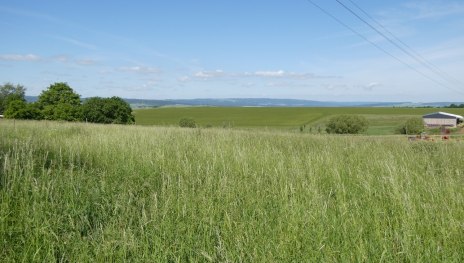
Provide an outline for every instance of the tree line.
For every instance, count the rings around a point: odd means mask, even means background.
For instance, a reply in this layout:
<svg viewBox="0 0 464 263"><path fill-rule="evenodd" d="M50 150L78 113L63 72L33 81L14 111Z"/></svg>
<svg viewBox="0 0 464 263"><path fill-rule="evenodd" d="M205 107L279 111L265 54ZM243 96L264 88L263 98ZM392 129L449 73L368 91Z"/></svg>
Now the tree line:
<svg viewBox="0 0 464 263"><path fill-rule="evenodd" d="M8 83L0 86L0 114L3 114L5 118L16 119L47 120L80 121L85 121L94 123L117 124L130 124L135 122L130 105L122 99L118 97L105 98L97 97L93 97L81 100L80 95L75 92L67 83L59 82L51 85L38 96L38 101L29 103L25 99L25 88L20 84L15 85Z"/></svg>
<svg viewBox="0 0 464 263"><path fill-rule="evenodd" d="M464 103L459 104L455 104L453 103L448 106L445 106L445 108L464 108Z"/></svg>

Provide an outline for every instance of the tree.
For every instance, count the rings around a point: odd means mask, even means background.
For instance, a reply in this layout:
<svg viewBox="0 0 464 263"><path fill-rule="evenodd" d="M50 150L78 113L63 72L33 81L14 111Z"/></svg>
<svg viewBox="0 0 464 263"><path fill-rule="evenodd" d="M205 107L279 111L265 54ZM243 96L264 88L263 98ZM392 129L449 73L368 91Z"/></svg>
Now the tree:
<svg viewBox="0 0 464 263"><path fill-rule="evenodd" d="M42 108L41 112L44 119L49 120L53 120L76 121L81 121L82 119L82 114L80 105L72 105L68 103L58 103L60 104L52 105L46 105L46 106Z"/></svg>
<svg viewBox="0 0 464 263"><path fill-rule="evenodd" d="M44 91L40 94L37 102L42 111L43 117L48 120L58 120L77 121L82 119L82 116L80 108L81 104L80 95L74 92L74 90L66 83L61 82L50 85L48 89Z"/></svg>
<svg viewBox="0 0 464 263"><path fill-rule="evenodd" d="M22 85L16 84L18 85L14 85L10 83L5 83L4 85L0 85L0 113L4 113L7 107L10 103L10 102L18 100L21 101L26 102L25 97L25 89Z"/></svg>
<svg viewBox="0 0 464 263"><path fill-rule="evenodd" d="M190 118L182 118L179 122L179 126L181 127L194 128L196 127L196 123L194 119Z"/></svg>
<svg viewBox="0 0 464 263"><path fill-rule="evenodd" d="M405 123L401 126L399 127L398 132L401 134L410 134L408 135L415 134L419 134L424 131L424 124L423 119L419 117L414 117L416 118L411 118L405 121Z"/></svg>
<svg viewBox="0 0 464 263"><path fill-rule="evenodd" d="M6 118L15 119L41 119L41 112L38 107L36 103L27 103L21 100L13 100L15 101L11 101L6 109L4 114Z"/></svg>
<svg viewBox="0 0 464 263"><path fill-rule="evenodd" d="M132 114L132 110L130 106L127 102L122 99L118 97L104 98L97 97L93 97L85 100L82 106L82 111L83 119L89 122L98 123L103 123L110 124L108 123L119 124L130 124L135 122L134 117Z"/></svg>
<svg viewBox="0 0 464 263"><path fill-rule="evenodd" d="M327 133L344 134L355 134L363 132L367 130L368 126L368 122L366 118L361 116L355 115L339 115L330 119L326 126Z"/></svg>

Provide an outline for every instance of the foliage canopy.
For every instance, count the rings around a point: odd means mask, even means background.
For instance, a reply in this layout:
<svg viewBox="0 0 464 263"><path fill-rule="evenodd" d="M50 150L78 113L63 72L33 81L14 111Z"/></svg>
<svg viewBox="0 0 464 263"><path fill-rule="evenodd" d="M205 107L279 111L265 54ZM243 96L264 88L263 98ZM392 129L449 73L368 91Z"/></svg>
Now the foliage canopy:
<svg viewBox="0 0 464 263"><path fill-rule="evenodd" d="M10 83L5 83L4 85L0 85L0 113L4 113L9 104L13 101L17 100L21 101L25 103L26 102L25 97L25 89L22 85L16 84L18 85L14 85Z"/></svg>
<svg viewBox="0 0 464 263"><path fill-rule="evenodd" d="M401 126L399 127L398 132L401 134L410 134L408 135L414 134L418 134L424 131L424 124L423 119L419 117L414 117L416 118L411 118L405 121L405 123Z"/></svg>
<svg viewBox="0 0 464 263"><path fill-rule="evenodd" d="M132 114L132 110L130 106L127 102L122 99L118 97L104 98L96 97L92 97L84 101L82 108L83 119L89 122L111 124L109 123L118 124L129 124L134 123L134 117Z"/></svg>
<svg viewBox="0 0 464 263"><path fill-rule="evenodd" d="M17 85L15 86L9 83L0 86L0 105L6 118L23 119L37 119L75 121L81 121L85 120L90 122L101 123L127 124L134 123L134 117L132 114L132 110L129 104L119 97L103 98L96 97L87 99L82 105L80 95L75 92L67 83L60 82L51 85L39 95L38 101L34 103L27 103L25 99L25 90L23 86Z"/></svg>
<svg viewBox="0 0 464 263"><path fill-rule="evenodd" d="M366 118L362 116L356 115L337 115L339 116L332 117L329 121L326 126L326 132L332 134L332 133L339 134L357 134L366 131L368 127L368 122Z"/></svg>
<svg viewBox="0 0 464 263"><path fill-rule="evenodd" d="M196 123L194 119L190 118L182 118L179 122L179 126L182 127L190 128L194 128L196 127Z"/></svg>
<svg viewBox="0 0 464 263"><path fill-rule="evenodd" d="M43 114L43 118L49 120L57 120L76 121L81 120L81 112L80 105L81 107L80 95L74 92L74 90L66 83L61 82L59 83L55 83L51 85L39 95L38 104L41 109Z"/></svg>
<svg viewBox="0 0 464 263"><path fill-rule="evenodd" d="M21 100L15 100L10 102L4 113L4 114L6 118L15 119L40 119L42 118L42 114L38 107L36 103L27 103Z"/></svg>

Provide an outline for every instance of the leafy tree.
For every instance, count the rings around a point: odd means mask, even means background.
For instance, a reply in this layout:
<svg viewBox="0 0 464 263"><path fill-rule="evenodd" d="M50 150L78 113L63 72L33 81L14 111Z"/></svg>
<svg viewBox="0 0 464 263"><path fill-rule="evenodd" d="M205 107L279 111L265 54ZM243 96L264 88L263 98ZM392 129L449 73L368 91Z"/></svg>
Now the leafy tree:
<svg viewBox="0 0 464 263"><path fill-rule="evenodd" d="M5 83L4 85L0 85L0 113L3 113L6 109L10 102L18 100L21 101L26 102L25 97L25 88L21 85L14 85L10 83Z"/></svg>
<svg viewBox="0 0 464 263"><path fill-rule="evenodd" d="M448 106L445 106L445 108L464 108L464 103L458 105L453 103Z"/></svg>
<svg viewBox="0 0 464 263"><path fill-rule="evenodd" d="M93 97L85 100L82 106L82 111L83 119L89 122L98 123L102 123L127 124L134 123L134 117L132 114L132 110L130 106L127 102L122 99L118 97L104 98L97 97Z"/></svg>
<svg viewBox="0 0 464 263"><path fill-rule="evenodd" d="M423 119L419 117L414 117L416 118L411 118L405 121L405 123L401 126L399 127L398 132L401 134L418 134L424 131L424 124Z"/></svg>
<svg viewBox="0 0 464 263"><path fill-rule="evenodd" d="M190 118L182 118L179 122L179 126L181 127L194 128L196 127L196 123L194 119Z"/></svg>
<svg viewBox="0 0 464 263"><path fill-rule="evenodd" d="M43 116L44 119L49 120L55 120L74 121L78 121L82 120L82 113L80 105L74 106L68 103L58 103L60 104L52 105L48 105L44 107L43 108L41 112Z"/></svg>
<svg viewBox="0 0 464 263"><path fill-rule="evenodd" d="M22 100L13 100L15 101L11 101L5 111L5 116L6 118L17 119L41 119L41 112L38 107L36 103L27 103Z"/></svg>
<svg viewBox="0 0 464 263"><path fill-rule="evenodd" d="M355 115L339 115L330 119L326 126L326 133L345 134L357 134L366 131L368 127L368 122L366 118L361 116Z"/></svg>
<svg viewBox="0 0 464 263"><path fill-rule="evenodd" d="M80 95L74 92L74 90L66 83L61 82L50 85L48 89L44 91L40 94L37 102L42 111L44 118L48 120L63 120L74 121L81 120L82 117L80 107L81 106Z"/></svg>

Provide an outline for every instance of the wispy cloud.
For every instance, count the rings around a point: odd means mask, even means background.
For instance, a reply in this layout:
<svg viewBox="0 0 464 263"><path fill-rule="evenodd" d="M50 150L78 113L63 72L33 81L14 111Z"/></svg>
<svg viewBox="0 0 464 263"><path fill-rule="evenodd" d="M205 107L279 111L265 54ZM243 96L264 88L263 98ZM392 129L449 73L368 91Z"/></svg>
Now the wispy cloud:
<svg viewBox="0 0 464 263"><path fill-rule="evenodd" d="M75 60L76 64L81 65L94 65L98 63L98 61L94 59L79 59Z"/></svg>
<svg viewBox="0 0 464 263"><path fill-rule="evenodd" d="M0 6L0 12L4 12L15 15L32 18L49 21L50 22L61 23L62 21L54 17L47 14L37 12L23 9L13 8L4 6Z"/></svg>
<svg viewBox="0 0 464 263"><path fill-rule="evenodd" d="M54 38L73 45L83 48L91 50L96 50L97 48L96 46L92 44L86 43L82 41L67 37L57 36L56 36L52 38Z"/></svg>
<svg viewBox="0 0 464 263"><path fill-rule="evenodd" d="M122 67L118 68L119 71L124 72L129 72L147 75L152 74L157 74L161 73L161 70L159 68L143 66L132 66L130 67Z"/></svg>
<svg viewBox="0 0 464 263"><path fill-rule="evenodd" d="M285 73L283 70L280 70L276 71L258 71L254 73L250 74L251 76L266 77L282 77L286 74Z"/></svg>
<svg viewBox="0 0 464 263"><path fill-rule="evenodd" d="M93 58L73 58L68 55L57 55L48 57L44 57L34 54L0 54L0 61L21 62L32 62L51 63L55 62L68 64L72 64L84 66L94 65L98 63L98 60Z"/></svg>
<svg viewBox="0 0 464 263"><path fill-rule="evenodd" d="M0 54L0 60L7 61L38 61L42 59L40 56L32 54Z"/></svg>
<svg viewBox="0 0 464 263"><path fill-rule="evenodd" d="M219 70L207 71L198 71L189 76L184 76L178 79L181 81L198 80L211 80L229 78L237 79L246 78L259 78L263 79L278 78L285 79L302 80L306 79L327 78L338 78L334 76L323 76L312 73L308 73L304 72L303 73L295 72L288 72L283 70L267 71L243 72L226 72L222 70L218 69Z"/></svg>
<svg viewBox="0 0 464 263"><path fill-rule="evenodd" d="M51 60L57 62L66 63L70 61L70 57L66 55L58 55L51 57Z"/></svg>
<svg viewBox="0 0 464 263"><path fill-rule="evenodd" d="M425 19L438 18L453 15L457 15L464 14L464 2L460 1L461 2L453 1L432 1L434 2L426 1L414 1L403 4L404 6L414 12L413 19Z"/></svg>
<svg viewBox="0 0 464 263"><path fill-rule="evenodd" d="M199 71L193 74L192 77L198 79L204 79L202 80L213 79L222 78L224 77L231 76L231 74L227 74L222 70L216 70L212 71Z"/></svg>
<svg viewBox="0 0 464 263"><path fill-rule="evenodd" d="M458 37L460 38L449 39L432 47L433 48L424 49L422 52L426 58L432 61L439 60L447 59L451 59L457 61L461 61L464 56L464 37Z"/></svg>
<svg viewBox="0 0 464 263"><path fill-rule="evenodd" d="M277 78L298 79L307 79L326 78L338 78L334 76L327 76L317 75L313 73L308 73L302 72L304 73L294 72L288 72L283 70L279 70L277 71L257 71L253 73L247 73L244 75L254 76L252 77L271 78Z"/></svg>
<svg viewBox="0 0 464 263"><path fill-rule="evenodd" d="M376 88L382 86L382 84L378 82L372 82L370 83L366 84L368 85L363 85L362 88L366 91L372 91Z"/></svg>

